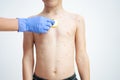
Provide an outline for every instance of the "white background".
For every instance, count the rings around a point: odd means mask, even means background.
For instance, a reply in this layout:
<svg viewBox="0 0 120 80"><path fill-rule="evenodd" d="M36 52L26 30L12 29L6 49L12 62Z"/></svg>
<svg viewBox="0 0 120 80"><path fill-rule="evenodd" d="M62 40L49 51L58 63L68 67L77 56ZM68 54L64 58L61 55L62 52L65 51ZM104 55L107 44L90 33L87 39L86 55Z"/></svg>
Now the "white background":
<svg viewBox="0 0 120 80"><path fill-rule="evenodd" d="M120 54L120 6L120 0L63 0L63 5L66 10L77 13L83 16L84 16L86 24L86 33L87 51L90 59L91 75L91 80L120 80ZM22 42L23 37L22 33L12 32L0 32L0 80L22 80ZM43 6L42 0L0 0L0 17L14 18L19 17L26 17L37 14L42 10Z"/></svg>

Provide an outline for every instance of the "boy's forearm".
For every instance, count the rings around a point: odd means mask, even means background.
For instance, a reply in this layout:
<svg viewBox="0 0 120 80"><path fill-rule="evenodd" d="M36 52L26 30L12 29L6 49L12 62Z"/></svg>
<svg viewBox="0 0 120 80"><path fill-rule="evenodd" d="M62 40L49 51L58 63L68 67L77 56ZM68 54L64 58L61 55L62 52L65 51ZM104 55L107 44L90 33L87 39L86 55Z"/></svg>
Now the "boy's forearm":
<svg viewBox="0 0 120 80"><path fill-rule="evenodd" d="M0 18L0 31L18 31L18 20L16 19L12 19L4 18Z"/></svg>
<svg viewBox="0 0 120 80"><path fill-rule="evenodd" d="M33 80L33 76L32 78L33 74L33 63L30 59L24 58L23 59L22 63L23 67L23 80Z"/></svg>
<svg viewBox="0 0 120 80"><path fill-rule="evenodd" d="M76 61L78 69L79 74L81 78L81 80L90 80L90 70L89 59L87 55L86 56L78 57L77 56Z"/></svg>

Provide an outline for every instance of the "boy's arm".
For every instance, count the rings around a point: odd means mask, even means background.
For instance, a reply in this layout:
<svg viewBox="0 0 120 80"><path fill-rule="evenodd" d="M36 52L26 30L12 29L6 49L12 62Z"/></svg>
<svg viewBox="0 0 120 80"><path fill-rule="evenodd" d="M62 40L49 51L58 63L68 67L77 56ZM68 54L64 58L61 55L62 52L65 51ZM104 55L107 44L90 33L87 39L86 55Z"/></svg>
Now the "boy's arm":
<svg viewBox="0 0 120 80"><path fill-rule="evenodd" d="M23 47L23 54L24 52L22 62L23 67L22 65L23 69L23 80L33 80L32 75L33 77L33 71L34 63L34 59L33 46L34 42L33 39L33 33L29 32L25 32L24 34Z"/></svg>
<svg viewBox="0 0 120 80"><path fill-rule="evenodd" d="M79 74L81 78L81 80L90 80L90 70L89 61L86 49L85 33L85 29L84 20L81 16L77 16L77 24L76 35L75 39L76 51L76 61L78 69Z"/></svg>

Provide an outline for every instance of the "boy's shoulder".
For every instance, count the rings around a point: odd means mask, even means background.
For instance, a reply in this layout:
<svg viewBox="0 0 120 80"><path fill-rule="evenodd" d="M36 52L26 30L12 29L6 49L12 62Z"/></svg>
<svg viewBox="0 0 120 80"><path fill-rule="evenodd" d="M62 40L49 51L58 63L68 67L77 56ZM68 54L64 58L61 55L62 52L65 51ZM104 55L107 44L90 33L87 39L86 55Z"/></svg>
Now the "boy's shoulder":
<svg viewBox="0 0 120 80"><path fill-rule="evenodd" d="M84 17L81 15L77 13L70 12L66 12L72 17L72 16L76 18L75 19L79 21L80 20L84 20Z"/></svg>

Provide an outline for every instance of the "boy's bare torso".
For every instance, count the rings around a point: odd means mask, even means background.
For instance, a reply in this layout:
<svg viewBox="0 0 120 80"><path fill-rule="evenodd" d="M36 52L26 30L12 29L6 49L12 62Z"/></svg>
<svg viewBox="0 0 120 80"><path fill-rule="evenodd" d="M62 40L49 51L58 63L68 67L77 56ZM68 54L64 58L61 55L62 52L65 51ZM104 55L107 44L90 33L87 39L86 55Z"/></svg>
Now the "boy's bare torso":
<svg viewBox="0 0 120 80"><path fill-rule="evenodd" d="M74 74L74 57L75 41L76 23L76 15L66 12L64 12L59 15L53 16L46 15L41 13L40 15L47 17L52 18L58 21L58 25L57 28L52 28L45 34L38 34L34 33L34 38L36 50L36 59L35 74L40 77L42 78L54 80L63 79L69 77Z"/></svg>

